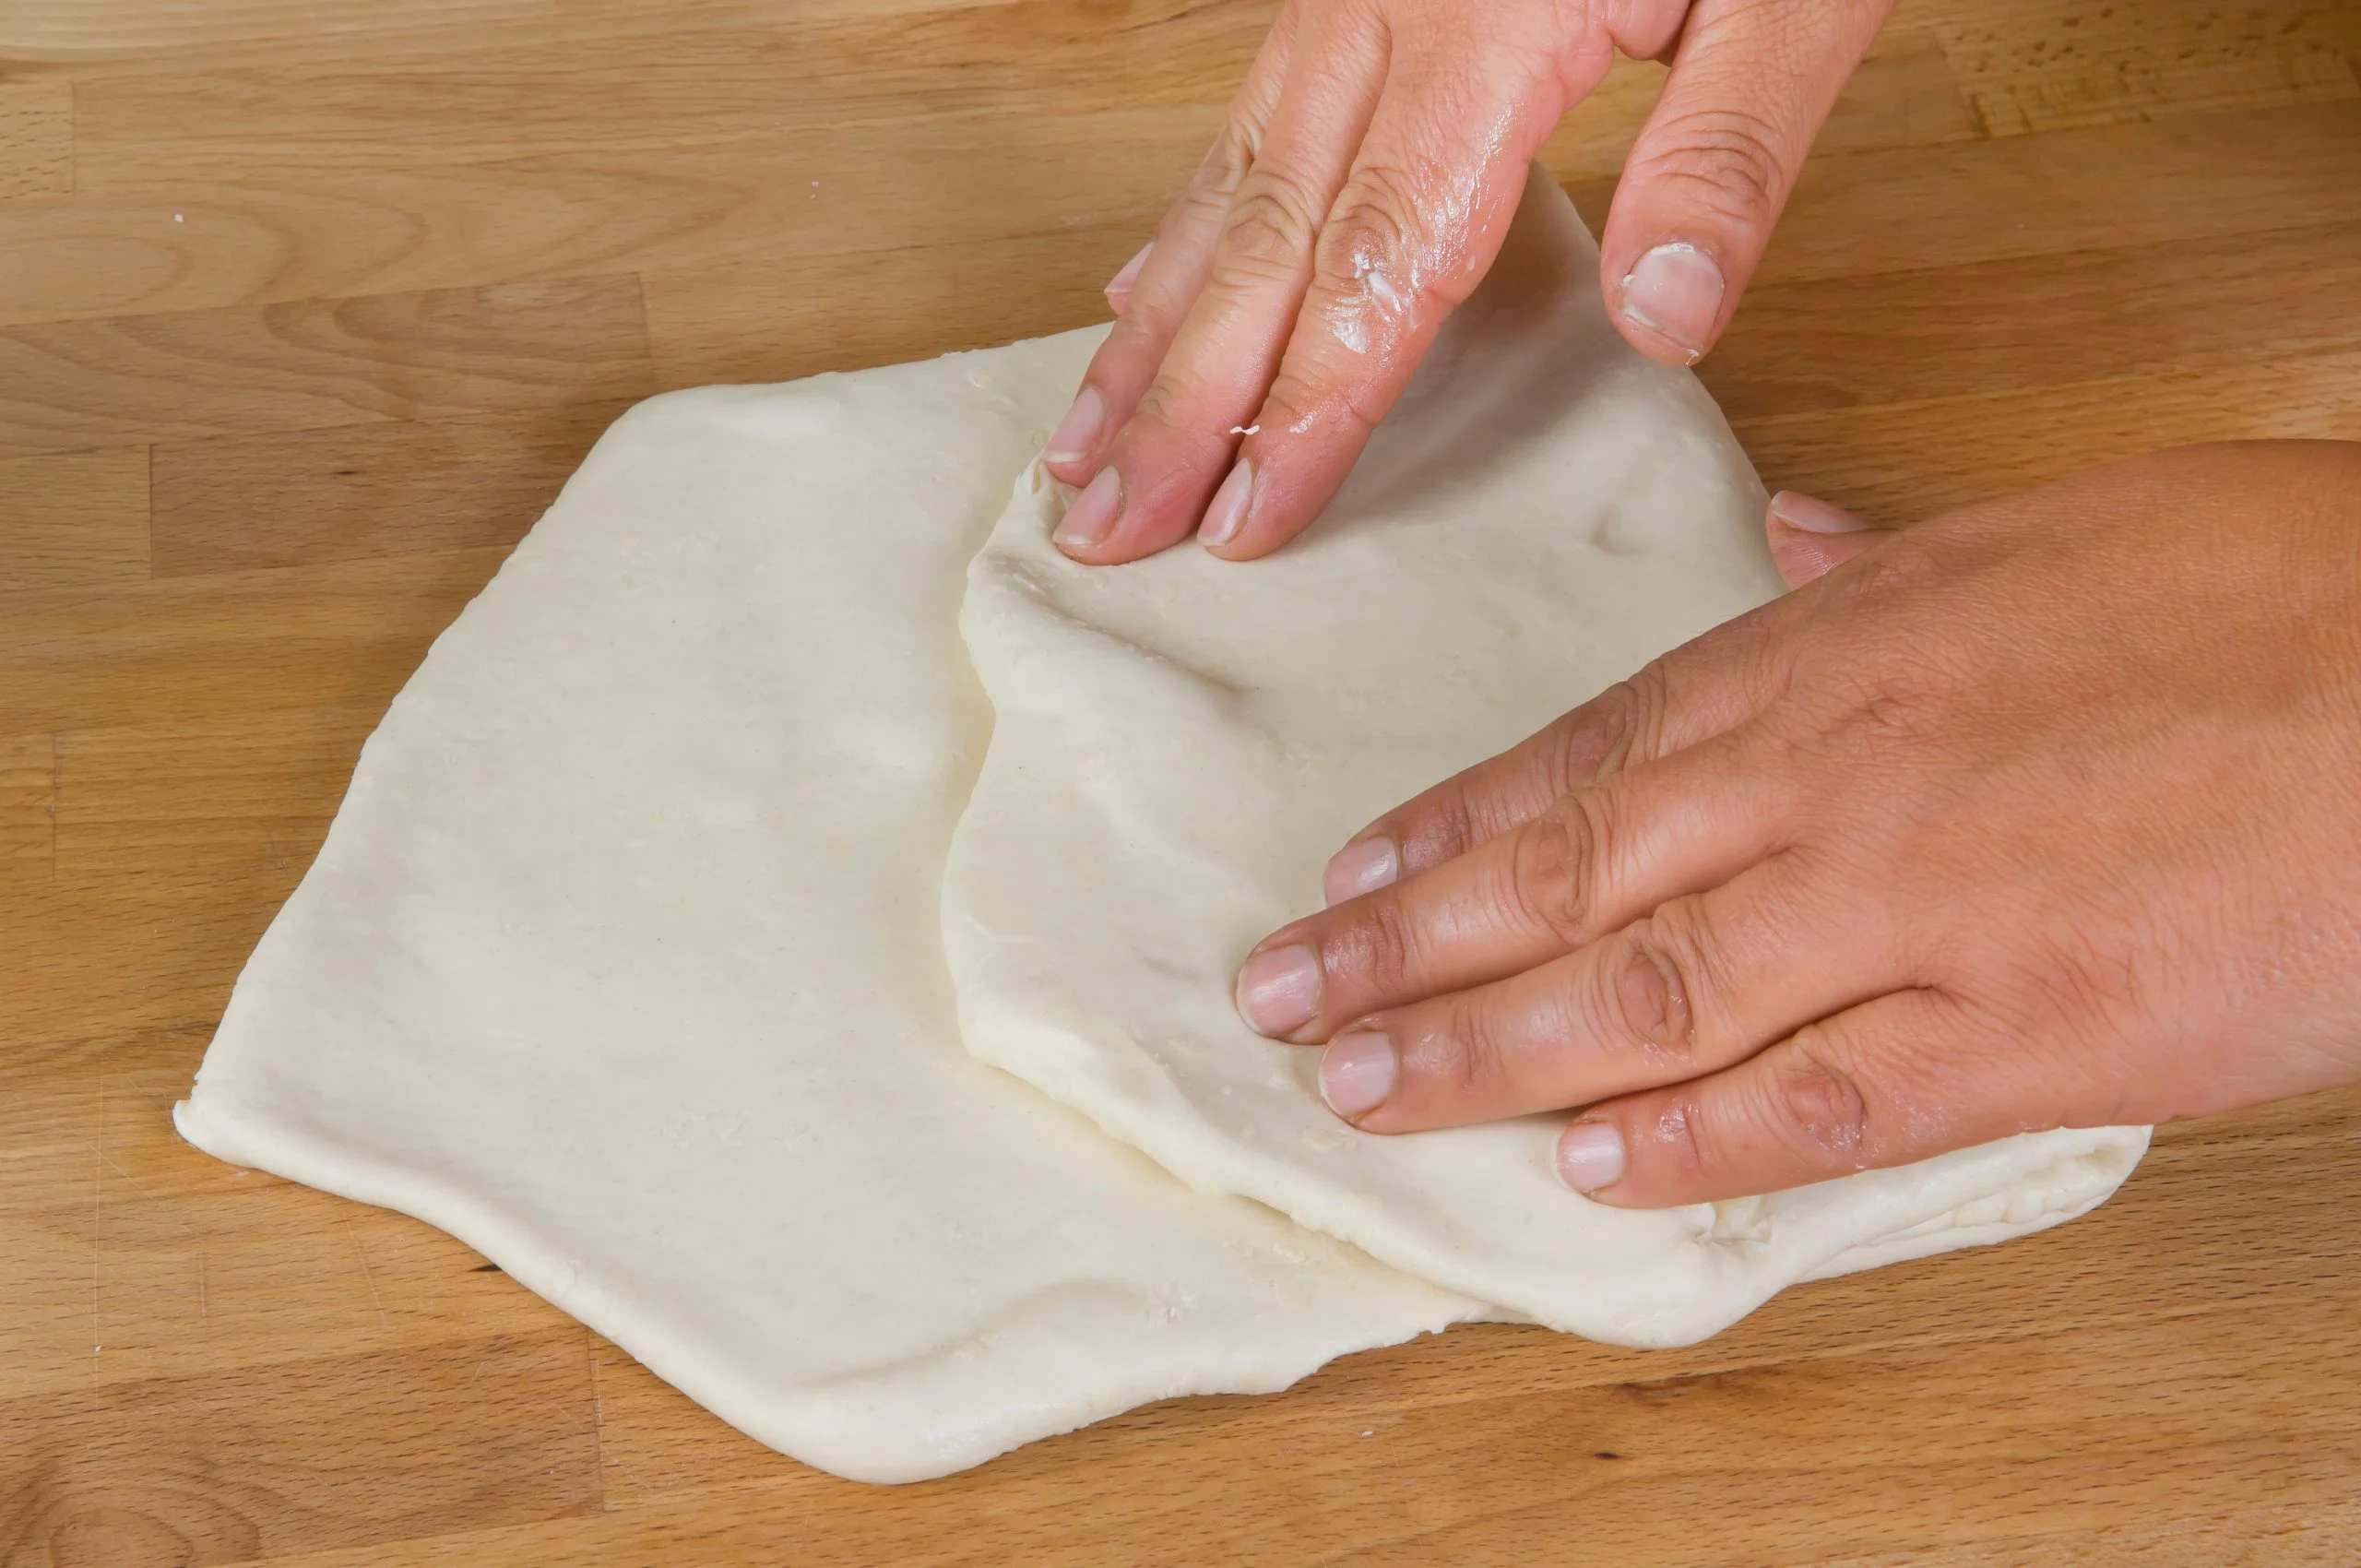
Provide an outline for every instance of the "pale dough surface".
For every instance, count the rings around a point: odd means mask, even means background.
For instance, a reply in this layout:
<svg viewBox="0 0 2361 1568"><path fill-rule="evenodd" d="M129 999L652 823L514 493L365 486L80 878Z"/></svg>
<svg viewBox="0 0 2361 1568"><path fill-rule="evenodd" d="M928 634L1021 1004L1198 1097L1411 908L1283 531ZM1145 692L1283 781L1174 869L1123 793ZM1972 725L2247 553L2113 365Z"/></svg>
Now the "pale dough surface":
<svg viewBox="0 0 2361 1568"><path fill-rule="evenodd" d="M937 1475L1151 1398L1281 1387L1331 1357L1489 1313L1481 1299L1608 1337L1655 1341L1709 1332L1792 1278L2019 1233L2096 1203L2138 1157L2137 1133L2059 1135L1717 1212L1607 1216L1548 1181L1543 1123L1381 1143L1343 1129L1308 1091L1311 1054L1255 1039L1228 1014L1228 974L1256 935L1310 904L1321 858L1362 819L1775 587L1752 534L1761 493L1706 398L1687 376L1634 368L1600 332L1584 236L1554 188L1539 187L1510 258L1452 333L1339 508L1300 548L1245 569L1184 549L1120 572L1083 573L1044 543L1058 498L1027 464L1071 394L1097 332L774 387L706 388L644 403L611 431L496 578L439 641L368 743L324 849L247 966L178 1125L208 1151L438 1224L755 1438L843 1475L881 1482ZM1229 1193L1255 1196L1451 1287L1430 1286ZM979 1052L1052 1091L1046 1097L962 1051L955 1001ZM981 766L948 898L944 860ZM965 624L999 708L996 721L960 639ZM1146 1147L1196 1193L1089 1123Z"/></svg>
<svg viewBox="0 0 2361 1568"><path fill-rule="evenodd" d="M1474 1308L1241 1199L1199 1195L1067 1110L961 1051L937 930L941 867L991 723L955 630L965 568L1097 341L1090 331L978 354L769 388L713 388L655 398L614 427L492 584L441 638L368 743L324 849L245 968L178 1125L219 1157L418 1216L460 1237L737 1427L810 1463L866 1481L919 1479L1160 1396L1277 1390L1334 1356L1442 1327Z"/></svg>
<svg viewBox="0 0 2361 1568"><path fill-rule="evenodd" d="M1354 1131L1324 1110L1312 1086L1317 1052L1260 1039L1235 1015L1230 977L1259 936L1317 907L1323 859L1378 813L1524 737L1656 655L1781 591L1761 537L1763 491L1694 376L1647 362L1612 332L1597 296L1596 249L1563 194L1536 175L1493 278L1457 315L1328 514L1287 551L1245 566L1186 547L1116 570L1076 567L1047 543L1063 496L1036 471L972 565L962 628L998 716L986 764L953 844L943 928L968 1048L1079 1109L1200 1189L1252 1196L1410 1272L1560 1328L1634 1346L1688 1342L1721 1329L1791 1282L2035 1230L2085 1211L2116 1189L2145 1149L2144 1128L2052 1132L1756 1200L1654 1213L1612 1209L1569 1194L1549 1171L1555 1117L1388 1138Z"/></svg>

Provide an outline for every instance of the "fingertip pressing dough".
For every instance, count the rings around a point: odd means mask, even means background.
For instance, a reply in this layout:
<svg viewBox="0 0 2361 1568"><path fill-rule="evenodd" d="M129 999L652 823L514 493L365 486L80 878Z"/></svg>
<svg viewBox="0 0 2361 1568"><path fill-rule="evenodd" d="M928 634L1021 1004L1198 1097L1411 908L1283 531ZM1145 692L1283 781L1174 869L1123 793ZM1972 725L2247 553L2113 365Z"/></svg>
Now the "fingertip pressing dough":
<svg viewBox="0 0 2361 1568"><path fill-rule="evenodd" d="M1046 544L1062 496L1032 462L1101 330L773 387L706 387L643 403L610 431L492 582L437 642L367 744L324 849L244 969L177 1125L215 1155L421 1218L455 1234L737 1427L805 1461L864 1481L915 1480L1165 1396L1278 1389L1332 1357L1480 1316L1526 1316L1639 1344L1710 1333L1790 1280L2022 1233L2097 1203L2138 1158L2138 1131L2045 1134L1791 1194L1655 1216L1598 1209L1547 1176L1550 1121L1375 1140L1329 1117L1310 1087L1313 1053L1257 1039L1229 1012L1229 975L1255 938L1316 901L1321 860L1368 816L1525 732L1668 645L1777 590L1755 534L1762 493L1694 379L1640 362L1603 328L1588 239L1555 188L1536 182L1501 267L1453 326L1328 520L1271 561L1230 566L1186 546L1136 566L1090 573Z"/></svg>
<svg viewBox="0 0 2361 1568"><path fill-rule="evenodd" d="M1253 1196L1400 1268L1559 1328L1631 1346L1676 1345L1714 1333L1795 1281L2037 1229L2083 1212L2120 1184L2146 1146L2144 1128L2045 1133L1759 1199L1662 1211L1615 1209L1570 1194L1550 1170L1559 1116L1394 1136L1359 1133L1326 1111L1313 1084L1318 1052L1261 1039L1236 1016L1231 977L1261 936L1318 908L1324 859L1373 817L1465 766L1503 750L1659 654L1782 591L1761 535L1765 496L1743 454L1692 374L1650 362L1622 343L1600 305L1595 246L1563 194L1536 172L1493 278L1458 315L1320 524L1275 557L1241 565L1185 547L1116 570L1075 565L1048 542L1064 495L1038 474L1016 495L971 567L962 628L998 718L984 767L954 840L943 929L968 1048L1079 1109L1200 1189Z"/></svg>

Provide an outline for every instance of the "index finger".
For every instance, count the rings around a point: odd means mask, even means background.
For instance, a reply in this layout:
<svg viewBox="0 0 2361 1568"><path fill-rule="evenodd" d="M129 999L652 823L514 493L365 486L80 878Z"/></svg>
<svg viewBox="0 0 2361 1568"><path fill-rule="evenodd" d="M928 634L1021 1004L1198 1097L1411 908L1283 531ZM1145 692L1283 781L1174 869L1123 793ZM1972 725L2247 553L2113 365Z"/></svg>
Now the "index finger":
<svg viewBox="0 0 2361 1568"><path fill-rule="evenodd" d="M1442 781L1367 826L1331 859L1323 880L1325 901L1334 905L1432 869L1529 822L1571 792L1730 731L1762 710L1784 687L1792 658L1787 643L1800 600L1793 597L1774 600L1669 651L1513 748Z"/></svg>
<svg viewBox="0 0 2361 1568"><path fill-rule="evenodd" d="M1793 788L1761 760L1741 731L1570 795L1522 826L1432 872L1287 925L1264 940L1241 968L1236 989L1240 1012L1260 1033L1301 1043L1321 1042L1354 1018L1508 978L1591 944L1675 897L1719 885L1783 847L1791 829Z"/></svg>
<svg viewBox="0 0 2361 1568"><path fill-rule="evenodd" d="M1204 511L1198 538L1216 555L1241 561L1270 553L1310 524L1340 487L1376 424L1397 400L1446 317L1474 289L1497 256L1526 184L1528 164L1562 109L1562 85L1529 60L1433 49L1395 62L1363 144L1318 237L1313 275L1267 395L1247 428L1237 461Z"/></svg>
<svg viewBox="0 0 2361 1568"><path fill-rule="evenodd" d="M1184 193L1165 215L1149 244L1133 259L1115 323L1089 362L1074 401L1047 441L1043 463L1055 477L1072 485L1085 486L1102 469L1108 448L1135 407L1205 283L1232 200L1252 169L1279 100L1295 42L1299 7L1291 0L1281 11L1230 106L1223 133L1204 157Z"/></svg>

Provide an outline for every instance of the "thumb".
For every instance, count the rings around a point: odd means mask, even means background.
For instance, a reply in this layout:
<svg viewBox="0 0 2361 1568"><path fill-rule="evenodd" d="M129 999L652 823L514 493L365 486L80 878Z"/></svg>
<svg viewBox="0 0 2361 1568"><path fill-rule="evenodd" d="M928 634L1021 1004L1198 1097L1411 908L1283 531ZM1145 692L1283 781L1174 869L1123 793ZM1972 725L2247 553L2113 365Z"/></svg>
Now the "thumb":
<svg viewBox="0 0 2361 1568"><path fill-rule="evenodd" d="M1800 493L1783 491L1773 496L1765 518L1766 539L1775 564L1790 590L1800 588L1856 556L1894 536L1897 530L1880 528L1857 516Z"/></svg>
<svg viewBox="0 0 2361 1568"><path fill-rule="evenodd" d="M1755 269L1816 134L1891 7L1892 0L1699 0L1683 29L1660 100L1630 153L1602 239L1602 286L1625 336L1649 356L1668 363L1693 363L1718 339Z"/></svg>

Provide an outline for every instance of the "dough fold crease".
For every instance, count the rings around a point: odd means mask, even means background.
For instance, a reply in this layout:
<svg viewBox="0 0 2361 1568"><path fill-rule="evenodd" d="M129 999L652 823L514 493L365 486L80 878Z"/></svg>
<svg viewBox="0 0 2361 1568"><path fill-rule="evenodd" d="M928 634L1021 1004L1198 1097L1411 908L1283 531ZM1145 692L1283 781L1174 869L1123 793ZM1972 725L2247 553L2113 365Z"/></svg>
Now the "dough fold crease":
<svg viewBox="0 0 2361 1568"><path fill-rule="evenodd" d="M943 886L943 932L967 1049L1089 1116L1200 1191L1250 1196L1411 1274L1556 1327L1635 1346L1679 1344L1717 1331L1789 1283L2035 1230L2085 1211L2116 1188L2145 1149L2144 1128L2049 1132L1738 1204L1648 1213L1608 1208L1563 1191L1549 1170L1554 1118L1388 1137L1359 1133L1328 1113L1313 1087L1316 1052L1259 1039L1233 1012L1230 978L1253 941L1317 906L1323 859L1380 812L1524 737L1655 657L1782 591L1760 535L1765 496L1745 457L1691 374L1644 362L1614 333L1596 295L1596 249L1560 191L1536 172L1495 273L1462 310L1322 521L1275 557L1238 565L1187 544L1121 568L1083 568L1048 542L1066 494L1037 467L1023 476L968 574L960 629L997 717L980 776L955 830Z"/></svg>

